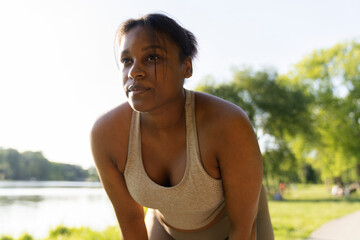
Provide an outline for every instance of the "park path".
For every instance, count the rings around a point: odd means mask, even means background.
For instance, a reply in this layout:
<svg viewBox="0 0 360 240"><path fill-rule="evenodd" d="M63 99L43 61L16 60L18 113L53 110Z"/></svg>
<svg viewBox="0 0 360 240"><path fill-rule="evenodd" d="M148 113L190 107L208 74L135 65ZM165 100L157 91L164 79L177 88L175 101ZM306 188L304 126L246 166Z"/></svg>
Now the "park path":
<svg viewBox="0 0 360 240"><path fill-rule="evenodd" d="M329 222L324 224L312 233L307 240L360 240L360 210Z"/></svg>

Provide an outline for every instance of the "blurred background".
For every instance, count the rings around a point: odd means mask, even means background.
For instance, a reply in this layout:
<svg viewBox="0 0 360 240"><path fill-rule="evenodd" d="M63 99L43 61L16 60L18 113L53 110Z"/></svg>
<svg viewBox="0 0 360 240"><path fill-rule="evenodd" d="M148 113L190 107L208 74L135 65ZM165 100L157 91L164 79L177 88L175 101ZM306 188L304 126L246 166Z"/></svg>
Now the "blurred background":
<svg viewBox="0 0 360 240"><path fill-rule="evenodd" d="M93 123L101 114L125 101L114 57L113 46L115 32L119 24L129 18L136 18L151 12L164 12L195 34L199 44L199 54L194 63L194 76L187 81L185 87L211 93L233 102L243 108L248 114L257 133L264 160L264 182L271 198L284 201L270 203L277 239L302 239L323 222L342 214L360 209L359 197L357 193L360 171L360 31L360 2L355 0L337 1L333 0L301 1L276 0L232 1L184 1L62 0L1 0L0 5L0 235L8 235L18 239L26 232L36 238L45 238L53 228L53 235L71 231L67 227L89 227L97 231L108 231L100 234L115 239L117 228L109 229L105 227L116 225L115 215L98 181L89 146L89 133ZM293 216L287 216L287 223L282 222L279 209L286 209L291 199L306 199L298 204L321 202L324 209L330 209L328 203L356 203L349 205L338 205L344 212L333 207L334 211L307 227L308 219L293 224L289 219ZM302 205L295 207L304 210Z"/></svg>

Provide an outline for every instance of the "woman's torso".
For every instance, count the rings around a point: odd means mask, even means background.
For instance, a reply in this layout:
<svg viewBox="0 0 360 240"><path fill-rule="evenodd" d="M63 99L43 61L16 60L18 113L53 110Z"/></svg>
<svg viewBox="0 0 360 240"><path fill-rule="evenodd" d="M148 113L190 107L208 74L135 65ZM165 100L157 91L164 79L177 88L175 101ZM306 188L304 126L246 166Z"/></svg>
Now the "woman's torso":
<svg viewBox="0 0 360 240"><path fill-rule="evenodd" d="M221 177L217 155L218 136L221 134L221 113L218 111L222 108L214 107L211 103L216 103L219 99L207 94L195 92L196 103L195 108L196 122L199 150L202 164L206 172L213 178L218 179ZM147 148L155 151L162 150L160 155L167 156L171 155L175 160L170 164L173 166L166 166L167 162L162 166L156 168L152 167L154 152L143 149L143 162L148 176L160 185L167 186L169 178L171 180L171 185L176 185L182 178L184 174L186 161L185 156L186 151L185 142L185 123L182 129L177 132L172 131L172 138L176 145L181 145L181 151L174 153L170 149L164 149L162 141L168 141L167 138L155 141L150 135L142 134L142 144L149 142ZM120 172L124 173L128 150L128 144L131 119L133 111L127 102L108 113L108 122L106 125L109 130L105 130L107 136L104 138L110 158L117 167ZM158 170L163 168L171 169L169 177L162 181L164 173ZM161 161L155 164L161 164Z"/></svg>
<svg viewBox="0 0 360 240"><path fill-rule="evenodd" d="M178 129L185 134L185 139L175 139L168 137L167 141L163 141L160 149L154 151L152 142L158 142L159 135L166 135L171 136L172 132L165 128L165 133L161 134L153 133L148 141L142 139L143 133L141 126L141 114L137 112L133 113L130 132L128 157L125 170L124 175L129 192L138 203L149 208L159 209L159 215L166 223L179 229L194 230L199 229L206 226L214 220L224 208L224 199L222 183L221 179L213 179L204 169L200 158L195 120L195 101L194 92L186 90L186 103L184 105L186 129L182 129L181 120ZM161 179L166 180L162 182L156 181L146 172L146 166L143 162L144 142L151 146L148 151L153 154L148 155L152 161L151 163L147 160L150 167L162 174ZM162 153L162 149L166 152L171 154L166 154Z"/></svg>

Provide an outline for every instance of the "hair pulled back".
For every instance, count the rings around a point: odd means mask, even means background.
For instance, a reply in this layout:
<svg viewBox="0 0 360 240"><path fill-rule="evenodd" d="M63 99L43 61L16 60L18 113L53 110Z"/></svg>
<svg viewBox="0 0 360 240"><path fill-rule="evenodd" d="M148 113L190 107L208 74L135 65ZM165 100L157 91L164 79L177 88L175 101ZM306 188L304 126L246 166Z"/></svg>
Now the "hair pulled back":
<svg viewBox="0 0 360 240"><path fill-rule="evenodd" d="M189 31L181 26L175 21L169 17L163 14L157 13L151 13L137 19L130 19L121 24L116 34L115 43L118 46L120 38L132 29L138 26L143 26L151 31L155 34L157 32L165 34L169 36L173 42L179 46L180 50L180 60L183 61L188 57L195 58L197 54L197 42L195 36Z"/></svg>

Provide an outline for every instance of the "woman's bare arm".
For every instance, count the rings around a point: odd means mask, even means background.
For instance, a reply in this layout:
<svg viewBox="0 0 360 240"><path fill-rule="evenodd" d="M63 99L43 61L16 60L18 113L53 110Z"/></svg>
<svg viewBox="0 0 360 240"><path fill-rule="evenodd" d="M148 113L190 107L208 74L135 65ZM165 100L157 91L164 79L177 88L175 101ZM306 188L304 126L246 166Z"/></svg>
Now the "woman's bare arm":
<svg viewBox="0 0 360 240"><path fill-rule="evenodd" d="M262 159L255 134L249 120L244 112L240 109L236 109L232 106L228 110L233 112L229 114L223 114L223 124L220 144L218 156L221 174L223 182L227 212L230 220L231 226L229 237L230 240L248 240L256 239L256 231L255 220L257 212L259 197L262 181Z"/></svg>
<svg viewBox="0 0 360 240"><path fill-rule="evenodd" d="M113 205L121 230L124 240L144 240L148 239L144 219L144 214L143 207L134 200L129 193L126 186L123 174L114 163L111 158L109 148L113 144L109 141L113 141L115 139L109 139L109 135L104 124L102 119L99 119L93 128L91 135L91 144L93 156L100 179L107 194ZM126 156L127 150L123 155Z"/></svg>

